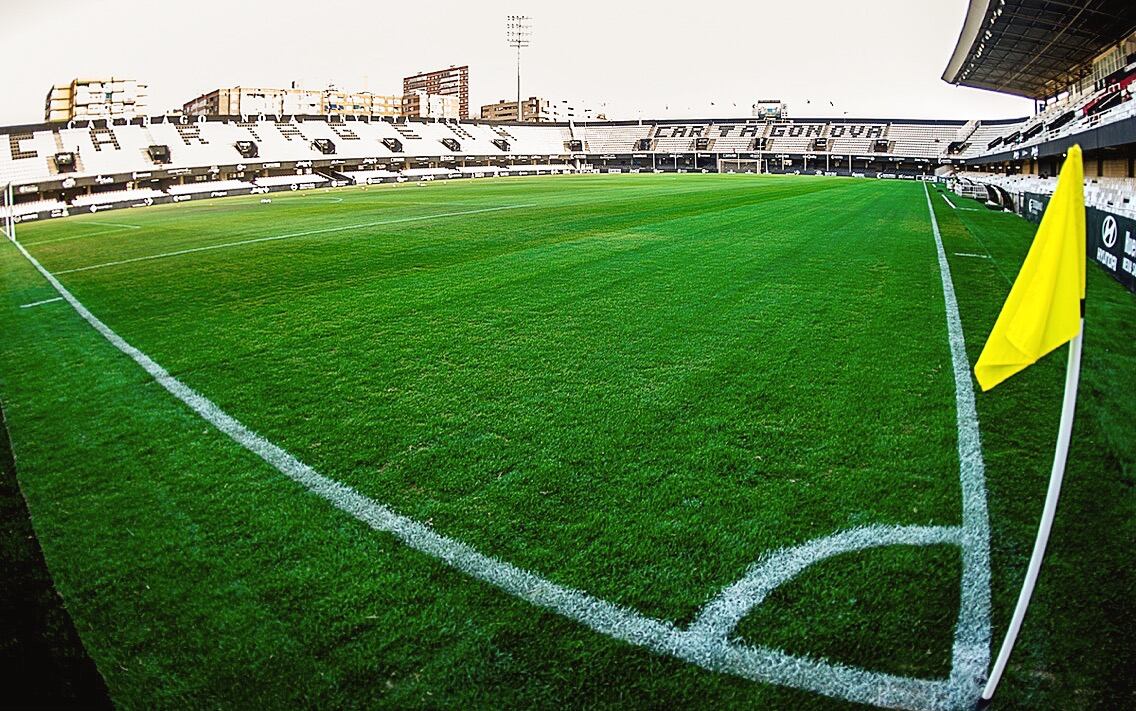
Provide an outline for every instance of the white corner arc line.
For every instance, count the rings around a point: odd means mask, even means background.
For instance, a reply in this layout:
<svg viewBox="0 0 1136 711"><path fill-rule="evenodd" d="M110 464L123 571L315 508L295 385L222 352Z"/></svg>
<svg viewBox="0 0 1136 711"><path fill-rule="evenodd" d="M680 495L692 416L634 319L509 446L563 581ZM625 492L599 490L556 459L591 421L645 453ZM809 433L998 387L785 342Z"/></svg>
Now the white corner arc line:
<svg viewBox="0 0 1136 711"><path fill-rule="evenodd" d="M250 239L186 249L102 263L58 271L59 275L99 269L133 263L147 261L259 243L276 241L300 237L331 233L377 226L407 223L467 215L533 207L535 204L520 204L477 209L391 219L334 227L317 229L293 233Z"/></svg>
<svg viewBox="0 0 1136 711"><path fill-rule="evenodd" d="M689 629L712 637L725 639L742 619L765 600L768 594L814 564L837 555L879 547L900 545L923 546L948 544L961 545L961 529L956 526L888 526L878 525L849 529L833 535L811 540L803 544L770 552L752 565L741 579L721 591L718 596L704 606Z"/></svg>
<svg viewBox="0 0 1136 711"><path fill-rule="evenodd" d="M976 702L989 667L991 638L991 588L990 534L985 479L985 467L969 362L951 273L928 189L923 185L935 242L944 298L956 395L956 415L958 427L958 452L962 493L962 537L963 569L959 616L952 653L952 686L956 695L955 705L963 707Z"/></svg>
<svg viewBox="0 0 1136 711"><path fill-rule="evenodd" d="M21 305L19 308L24 309L30 308L63 300L63 296L58 296L60 297L56 297L34 302Z"/></svg>
<svg viewBox="0 0 1136 711"><path fill-rule="evenodd" d="M964 522L960 530L949 527L911 527L893 537L934 543L961 539L964 552L963 606L952 652L952 672L949 680L919 679L866 670L824 660L791 655L780 650L734 642L694 627L680 629L675 623L650 617L628 608L555 583L536 574L485 555L470 546L431 530L428 526L397 513L347 486L320 474L283 449L259 435L182 382L99 320L15 239L9 240L89 325L154 378L168 392L231 439L301 486L376 530L389 533L411 547L529 603L553 611L608 636L712 670L762 682L788 686L846 700L891 708L934 711L961 708L973 685L960 671L960 655L965 663L970 657L972 630L962 633L968 614L968 589L981 587L967 584L967 573L978 558L966 551L976 538L967 492L973 491L972 483L964 482ZM812 546L818 550L863 543L854 539L866 530L881 531L869 526L822 540L837 540L832 546ZM985 660L989 658L989 568L985 576L986 608ZM952 323L953 287L948 300L948 325ZM960 417L960 459L964 448L963 423ZM946 264L935 226L941 268ZM981 508L985 525L985 489L981 489ZM955 353L955 328L951 328L952 357ZM988 564L988 537L976 539L985 544ZM943 274L945 288L949 283L949 273Z"/></svg>

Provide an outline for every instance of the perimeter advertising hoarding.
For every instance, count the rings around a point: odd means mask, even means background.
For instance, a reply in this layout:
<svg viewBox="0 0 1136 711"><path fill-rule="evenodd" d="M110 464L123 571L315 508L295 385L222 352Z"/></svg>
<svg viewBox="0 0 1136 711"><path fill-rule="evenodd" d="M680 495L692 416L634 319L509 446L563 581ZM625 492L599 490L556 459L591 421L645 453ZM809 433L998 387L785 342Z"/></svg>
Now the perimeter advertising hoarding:
<svg viewBox="0 0 1136 711"><path fill-rule="evenodd" d="M1088 260L1095 262L1131 292L1136 293L1136 220L1089 206L1086 210L1086 244ZM1051 196L1032 193L1023 193L1019 206L1019 215L1034 223L1039 223Z"/></svg>

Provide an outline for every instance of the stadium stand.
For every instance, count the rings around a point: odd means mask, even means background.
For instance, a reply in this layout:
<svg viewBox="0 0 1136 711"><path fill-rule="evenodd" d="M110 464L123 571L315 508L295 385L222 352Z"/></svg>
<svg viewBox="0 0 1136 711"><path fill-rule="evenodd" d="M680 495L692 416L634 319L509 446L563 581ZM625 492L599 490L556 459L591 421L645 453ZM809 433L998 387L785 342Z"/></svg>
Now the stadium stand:
<svg viewBox="0 0 1136 711"><path fill-rule="evenodd" d="M888 127L887 137L891 145L890 152L900 155L912 155L921 154L925 157L940 157L946 154L950 143L958 132L949 126L895 124Z"/></svg>
<svg viewBox="0 0 1136 711"><path fill-rule="evenodd" d="M0 181L18 185L18 213L43 217L59 214L60 206L135 205L139 201L233 191L291 189L293 185L372 183L424 178L572 172L637 172L642 171L807 172L930 179L955 176L957 184L982 195L982 185L994 185L1012 195L1044 189L1046 177L1054 175L1062 151L1074 141L1082 142L1092 163L1086 171L1102 206L1130 209L1134 175L1131 144L1136 143L1136 41L1130 36L1125 53L1107 75L1082 79L1061 88L1050 82L1034 116L1009 120L934 121L895 119L721 119L529 124L507 124L409 119L367 121L318 116L248 116L189 120L184 117L110 121L100 120L0 129ZM1010 178L1032 174L1038 184ZM973 71L959 83L976 81ZM1031 79L1014 88L1024 93ZM996 81L989 71L983 82Z"/></svg>
<svg viewBox="0 0 1136 711"><path fill-rule="evenodd" d="M558 126L516 125L497 133L500 137L512 141L512 153L540 155L561 155L566 153L566 143L573 138L571 126Z"/></svg>
<svg viewBox="0 0 1136 711"><path fill-rule="evenodd" d="M403 176L412 179L430 179L447 178L460 173L455 169L440 167L421 167L417 168L411 168L401 171Z"/></svg>
<svg viewBox="0 0 1136 711"><path fill-rule="evenodd" d="M290 169L348 182L377 168L402 175L399 166L378 165L396 155L411 161L428 161L409 169L442 168L421 174L444 175L472 163L526 164L526 172L545 173L539 165L561 165L576 152L572 171L600 157L602 170L717 168L717 156L778 156L765 167L795 171L820 167L850 172L848 159L855 158L857 174L931 174L933 164L961 163L1006 151L1006 136L1033 142L1073 133L1102 121L1122 119L1134 104L1126 98L1107 110L1048 127L1096 97L1096 93L1076 101L1054 102L1035 118L1010 121L807 120L736 120L612 122L559 125L499 125L476 122L391 121L345 121L318 117L241 117L204 121L162 120L111 123L99 121L59 127L36 126L10 128L0 139L0 180L65 192L65 202L97 189L146 187L171 195L192 193L197 179L238 180L260 187L289 186L297 181ZM54 163L59 152L75 155L74 169L64 174ZM711 158L695 165L680 156L697 151ZM361 179L381 182L398 176L370 174ZM142 173L153 183L133 185ZM570 151L571 141L580 141L581 152ZM1012 151L1030 143L1011 143ZM317 176L300 184L321 182ZM224 190L208 186L203 191Z"/></svg>
<svg viewBox="0 0 1136 711"><path fill-rule="evenodd" d="M239 180L220 180L218 181L203 181L169 186L166 191L171 195L188 195L215 192L247 191L256 187L251 183Z"/></svg>
<svg viewBox="0 0 1136 711"><path fill-rule="evenodd" d="M117 205L227 191L290 189L294 185L366 183L450 176L646 171L801 172L929 179L948 178L980 195L985 184L1012 194L1042 194L1068 146L1077 141L1085 149L1088 186L1102 207L1130 210L1136 173L1136 6L1122 0L1087 0L1083 9L1063 4L1041 13L1033 0L971 0L959 42L942 77L949 82L1032 97L1038 109L1033 116L1007 120L933 121L890 118L721 118L532 124L420 119L357 120L322 116L240 116L190 119L185 116L91 121L0 128L0 182L17 186L17 212L39 218L60 215L60 206Z"/></svg>
<svg viewBox="0 0 1136 711"><path fill-rule="evenodd" d="M22 216L43 213L49 213L53 211L65 211L68 206L67 203L60 200L48 199L18 203L13 206L0 206L0 217L6 217L11 215Z"/></svg>
<svg viewBox="0 0 1136 711"><path fill-rule="evenodd" d="M138 189L115 190L99 192L76 196L72 201L72 206L109 205L120 203L133 203L145 200L164 197L166 193L150 188L140 188Z"/></svg>
<svg viewBox="0 0 1136 711"><path fill-rule="evenodd" d="M955 146L960 160L950 160L949 184L957 193L983 199L988 207L1010 210L1030 220L1039 221L1056 186L1056 179L1067 150L1076 143L1082 147L1084 161L1087 244L1089 257L1128 288L1136 293L1136 243L1129 235L1136 232L1136 99L1136 5L1128 0L1088 0L1078 3L1044 3L1044 8L1032 0L970 0L959 41L942 77L947 82L1033 98L1038 109L1035 115L1019 121L976 126L965 147Z"/></svg>
<svg viewBox="0 0 1136 711"><path fill-rule="evenodd" d="M328 178L322 175L314 174L298 174L296 175L281 175L256 178L254 184L260 187L288 186L295 185L308 185L319 184L328 182Z"/></svg>
<svg viewBox="0 0 1136 711"><path fill-rule="evenodd" d="M496 176L503 172L507 172L507 169L499 166L488 165L486 166L465 166L458 168L458 172L467 177L485 177Z"/></svg>
<svg viewBox="0 0 1136 711"><path fill-rule="evenodd" d="M1034 175L1009 175L971 171L960 171L953 176L951 187L956 193L970 197L986 197L986 193L976 193L967 187L989 185L998 186L1019 199L1028 194L1051 196L1056 188L1056 177L1042 177ZM1092 177L1084 180L1086 206L1120 214L1136 219L1136 180L1125 178Z"/></svg>
<svg viewBox="0 0 1136 711"><path fill-rule="evenodd" d="M395 181L402 175L398 172L382 169L377 169L373 170L351 171L344 171L342 174L356 184L364 185Z"/></svg>
<svg viewBox="0 0 1136 711"><path fill-rule="evenodd" d="M633 151L637 141L648 138L652 127L649 125L634 124L630 125L594 126L581 126L576 132L589 151L600 153L609 153Z"/></svg>

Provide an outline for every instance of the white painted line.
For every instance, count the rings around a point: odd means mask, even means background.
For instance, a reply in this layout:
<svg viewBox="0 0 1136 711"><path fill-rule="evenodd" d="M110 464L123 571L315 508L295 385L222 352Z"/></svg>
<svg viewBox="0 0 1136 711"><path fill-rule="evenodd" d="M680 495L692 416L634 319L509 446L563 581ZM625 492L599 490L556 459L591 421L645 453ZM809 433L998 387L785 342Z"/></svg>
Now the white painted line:
<svg viewBox="0 0 1136 711"><path fill-rule="evenodd" d="M816 563L837 555L879 547L897 545L914 545L961 544L961 530L957 527L929 526L871 526L847 530L827 537L815 539L798 546L773 551L751 566L740 580L724 589L704 607L689 629L724 641L737 624L767 597L775 589Z"/></svg>
<svg viewBox="0 0 1136 711"><path fill-rule="evenodd" d="M989 259L991 255L972 253L957 253L952 253L956 256L968 257Z"/></svg>
<svg viewBox="0 0 1136 711"><path fill-rule="evenodd" d="M986 211L979 208L967 207L960 207L955 205L949 198L945 193L940 193L949 206L953 209L961 211Z"/></svg>
<svg viewBox="0 0 1136 711"><path fill-rule="evenodd" d="M937 252L944 298L956 394L956 416L958 428L958 452L962 490L962 557L963 569L959 615L952 652L951 684L956 708L970 707L977 701L989 666L991 641L990 538L984 461L970 369L956 296L948 262L929 192L924 184L925 195Z"/></svg>
<svg viewBox="0 0 1136 711"><path fill-rule="evenodd" d="M695 623L684 629L670 621L662 620L561 585L480 552L417 521L401 515L345 485L324 476L252 430L182 382L99 320L17 241L13 244L89 325L154 378L167 391L224 434L303 487L376 530L392 534L408 546L536 606L552 610L599 633L712 670L762 682L784 685L854 702L901 709L947 710L966 707L975 700L989 657L989 542L981 451L961 327L946 259L932 210L931 216L938 250L955 375L959 438L960 474L963 492L963 522L961 527L866 527L841 533L770 554L705 607ZM962 603L952 651L952 672L948 680L919 679L866 670L727 639L740 609L813 563L836 554L884 545L926 545L957 542L963 549Z"/></svg>
<svg viewBox="0 0 1136 711"><path fill-rule="evenodd" d="M141 226L129 224L111 222L101 221L96 221L92 220L85 223L88 224L95 224L107 226L111 226L124 228L129 229L141 229Z"/></svg>
<svg viewBox="0 0 1136 711"><path fill-rule="evenodd" d="M115 223L89 221L84 223L75 223L68 226L82 226L86 224L105 226L111 226L115 229L100 230L93 232L82 232L63 237L32 242L27 243L27 246L36 246L93 237L105 234L117 233L126 230L137 230L142 228L140 226Z"/></svg>
<svg viewBox="0 0 1136 711"><path fill-rule="evenodd" d="M276 241L300 237L338 232L377 226L423 221L467 215L533 207L533 204L512 205L392 219L336 227L326 228L205 246L97 264L59 271L59 275L165 258L259 243Z"/></svg>
<svg viewBox="0 0 1136 711"><path fill-rule="evenodd" d="M64 297L56 297L26 304L21 305L19 308L24 309L35 307L37 306L55 302L62 301Z"/></svg>

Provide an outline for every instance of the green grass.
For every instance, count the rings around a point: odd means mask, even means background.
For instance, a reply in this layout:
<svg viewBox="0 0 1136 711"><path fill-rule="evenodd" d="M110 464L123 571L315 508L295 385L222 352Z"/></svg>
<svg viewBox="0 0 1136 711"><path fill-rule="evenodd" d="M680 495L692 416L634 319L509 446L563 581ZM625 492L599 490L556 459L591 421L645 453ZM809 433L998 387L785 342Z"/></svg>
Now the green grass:
<svg viewBox="0 0 1136 711"><path fill-rule="evenodd" d="M236 198L19 226L20 241L52 272L262 237L319 230L315 234L63 274L67 288L120 335L255 430L323 473L488 554L650 615L684 623L765 551L868 524L957 525L960 516L954 389L934 244L921 185L866 180L698 175L515 179L274 195L272 205ZM365 527L297 487L176 402L62 303L18 309L55 293L7 244L0 249L0 387L24 493L50 569L88 649L119 706L655 707L663 705L848 707L831 699L719 675L611 640L463 576ZM1132 296L1095 269L1090 275L1084 382L1068 485L1042 586L1001 695L1022 707L1109 707L1133 697L1132 578L1125 568L1133 533L1135 307ZM938 547L868 551L821 563L780 589L737 628L746 640L882 671L926 677L946 677L958 600L958 550ZM1062 358L1055 355L978 400L990 486L996 635L1003 631L1028 553L1045 485L1060 392ZM1032 227L1009 215L953 211L934 196L973 362L1029 243ZM954 257L989 250L994 259Z"/></svg>

